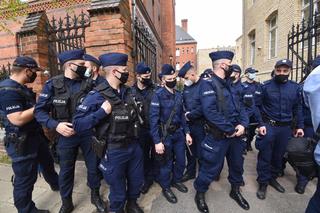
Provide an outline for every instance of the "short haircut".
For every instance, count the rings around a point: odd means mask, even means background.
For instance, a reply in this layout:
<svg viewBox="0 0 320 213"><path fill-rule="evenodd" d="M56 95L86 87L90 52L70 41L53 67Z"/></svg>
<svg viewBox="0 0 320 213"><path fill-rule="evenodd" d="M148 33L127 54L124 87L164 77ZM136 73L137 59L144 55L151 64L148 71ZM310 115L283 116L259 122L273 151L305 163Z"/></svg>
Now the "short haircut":
<svg viewBox="0 0 320 213"><path fill-rule="evenodd" d="M11 71L9 72L14 73L19 73L28 68L25 67L23 67L15 66L13 65Z"/></svg>

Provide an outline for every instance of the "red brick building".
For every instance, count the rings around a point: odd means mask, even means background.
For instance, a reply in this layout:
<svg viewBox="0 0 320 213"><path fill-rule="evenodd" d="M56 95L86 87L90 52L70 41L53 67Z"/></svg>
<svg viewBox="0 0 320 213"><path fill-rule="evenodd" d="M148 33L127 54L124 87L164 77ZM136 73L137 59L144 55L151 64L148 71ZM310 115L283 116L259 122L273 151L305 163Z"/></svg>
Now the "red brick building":
<svg viewBox="0 0 320 213"><path fill-rule="evenodd" d="M6 24L6 27L11 31L0 30L0 66L5 69L8 63L12 63L14 59L17 55L28 55L33 57L45 68L53 75L61 73L56 56L62 51L77 48L85 48L86 52L97 57L103 53L116 51L125 53L129 55L129 69L133 70L134 64L140 61L144 61L152 67L154 71L159 71L162 64L165 63L175 62L175 58L170 57L175 55L175 6L174 1L170 0L56 0L29 0L27 5L23 10L15 12L6 10L0 10L0 21ZM43 80L40 76L34 87L35 91L40 91ZM13 15L17 20L12 20L8 18ZM153 75L154 79L156 79L156 74Z"/></svg>
<svg viewBox="0 0 320 213"><path fill-rule="evenodd" d="M195 66L193 67L197 67L197 42L188 32L188 20L184 18L181 22L181 28L180 26L176 26L176 69L179 70L186 62L191 61L191 63Z"/></svg>
<svg viewBox="0 0 320 213"><path fill-rule="evenodd" d="M128 66L130 71L134 70L134 65L141 61L145 61L153 70L153 77L156 81L157 72L160 70L162 63L175 63L175 39L175 6L174 1L169 0L55 0L29 0L26 6L22 10L12 11L4 9L0 9L0 70L0 74L7 73L16 56L21 55L26 55L35 58L43 68L47 69L52 76L62 73L56 56L63 51L78 48L84 48L88 54L91 54L97 57L103 53L112 52L119 52L129 54L129 59ZM42 86L48 77L40 72L35 82L31 85L34 91L38 93L42 90ZM131 75L130 83L133 83L133 71ZM1 26L5 26L5 29L1 29ZM0 146L0 151L4 148Z"/></svg>

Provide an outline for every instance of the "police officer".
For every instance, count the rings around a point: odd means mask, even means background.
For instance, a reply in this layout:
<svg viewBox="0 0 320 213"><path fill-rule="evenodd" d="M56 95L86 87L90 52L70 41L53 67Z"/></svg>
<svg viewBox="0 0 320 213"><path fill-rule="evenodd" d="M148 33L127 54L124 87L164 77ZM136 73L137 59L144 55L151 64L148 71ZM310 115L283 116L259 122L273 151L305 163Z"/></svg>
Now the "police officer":
<svg viewBox="0 0 320 213"><path fill-rule="evenodd" d="M91 55L85 53L83 58L85 61L85 65L88 69L88 73L90 73L90 75L93 80L93 82L94 86L98 86L100 83L105 82L105 78L100 75L99 72L101 64L99 60Z"/></svg>
<svg viewBox="0 0 320 213"><path fill-rule="evenodd" d="M88 184L91 190L91 201L97 208L98 212L105 212L105 205L99 194L100 182L98 171L98 160L91 147L91 131L75 131L72 124L73 116L75 112L76 106L80 104L85 95L92 89L92 83L85 77L90 75L88 69L84 66L85 62L83 59L84 50L72 50L61 53L58 57L65 74L54 77L47 81L35 107L35 115L37 120L44 126L50 129L55 129L58 134L58 140L57 149L60 161L59 184L60 182L60 193L62 200L62 205L60 209L60 213L71 212L74 208L72 200L72 194L74 183L74 170L79 146L81 149L86 163Z"/></svg>
<svg viewBox="0 0 320 213"><path fill-rule="evenodd" d="M256 104L256 100L261 93L261 85L259 82L255 81L256 77L257 70L253 68L250 67L245 70L245 74L246 80L242 85L243 85L243 89L244 97L243 96L244 103L246 107L249 118L249 124L248 128L246 132L247 151L252 151L252 148L251 143L255 135L255 131L258 126L258 122L256 118Z"/></svg>
<svg viewBox="0 0 320 213"><path fill-rule="evenodd" d="M213 73L212 69L208 68L209 69L204 70L202 74L201 73L200 78L206 80L212 77L212 73Z"/></svg>
<svg viewBox="0 0 320 213"><path fill-rule="evenodd" d="M298 84L292 81L288 80L292 67L292 62L286 58L277 62L275 66L275 76L270 80L264 83L261 88L262 92L258 104L260 111L258 118L260 124L259 135L256 140L256 147L259 151L258 157L257 168L259 188L257 192L257 197L260 199L265 199L266 195L266 191L268 184L283 194L285 190L277 181L278 173L282 170L283 159L289 139L292 133L291 126L293 118L296 117L297 122L294 133L294 137L303 137L304 133L303 131L304 123L303 125L302 102L301 95Z"/></svg>
<svg viewBox="0 0 320 213"><path fill-rule="evenodd" d="M185 174L182 178L182 182L184 182L195 178L196 172L197 161L199 156L199 147L205 135L204 129L203 127L204 123L202 115L201 105L199 96L200 92L200 85L202 80L198 77L194 67L189 60L179 71L178 76L184 79L184 84L185 86L183 92L183 97L184 107L186 112L185 115L190 131L191 137L193 138L193 142L190 148L190 152L187 148L186 154L187 158L187 165Z"/></svg>
<svg viewBox="0 0 320 213"><path fill-rule="evenodd" d="M172 186L181 192L186 193L188 190L186 186L182 183L182 178L185 167L185 143L191 146L192 142L189 129L186 123L183 107L182 94L174 89L176 85L176 73L173 67L168 64L164 64L161 71L163 86L156 91L153 97L150 108L150 126L151 132L155 146L155 150L157 154L166 159L159 163L160 171L157 180L162 188L162 193L167 200L172 203L176 203L177 199L170 187Z"/></svg>
<svg viewBox="0 0 320 213"><path fill-rule="evenodd" d="M307 105L305 100L303 98L303 106L304 126L304 137L309 138L314 138L315 136L315 134L312 122L311 112L309 106ZM309 181L308 178L300 174L297 174L297 183L295 187L295 191L300 194L304 194L305 190L306 187ZM312 61L311 68L312 70L319 66L320 64L320 56L318 56ZM302 94L303 92L303 85L302 83L300 90L301 89Z"/></svg>
<svg viewBox="0 0 320 213"><path fill-rule="evenodd" d="M141 187L141 191L144 195L148 192L153 183L156 169L154 162L154 146L150 132L149 113L151 100L155 91L156 87L153 83L151 77L151 69L143 61L137 64L135 69L136 73L136 82L132 88L132 92L137 102L141 103L142 110L143 124L140 129L139 134L139 142L143 149L144 161L144 183L142 189Z"/></svg>
<svg viewBox="0 0 320 213"><path fill-rule="evenodd" d="M100 56L99 58L106 73L106 82L101 84L88 94L81 105L78 107L74 121L74 127L77 132L87 131L95 127L96 136L99 141L107 146L95 149L101 153L102 158L99 167L103 174L105 181L110 187L109 202L110 200L110 212L123 213L126 204L126 213L143 213L142 209L138 206L137 201L140 194L140 189L143 183L143 154L137 138L139 121L138 116L138 110L130 88L124 85L128 81L129 74L127 67L128 55L119 53L108 53Z"/></svg>
<svg viewBox="0 0 320 213"><path fill-rule="evenodd" d="M229 181L232 187L230 197L236 201L243 209L247 210L250 208L248 203L241 194L240 187L243 181L243 163L244 159L242 155L243 146L240 142L240 136L242 136L248 123L248 119L245 113L240 113L229 87L226 79L230 78L231 72L230 66L234 55L231 51L217 51L209 54L213 64L213 77L202 84L200 91L200 98L204 117L206 122L205 129L207 134L201 145L201 164L198 175L194 183L194 186L197 192L195 198L196 205L199 211L207 213L209 210L205 200L205 193L213 180L219 175L225 155L227 159L229 167Z"/></svg>
<svg viewBox="0 0 320 213"><path fill-rule="evenodd" d="M320 98L320 66L317 66L308 77L305 81L303 91L304 89L305 104L310 108L313 126L315 128L313 129L317 136L316 138L318 142L317 146L314 153L315 161L317 162L318 168L319 166L320 168L320 146L319 142L320 130L320 104L319 106ZM316 191L313 196L310 200L306 210L306 213L319 213L320 211L320 184L319 177L320 179L320 174L318 174L318 181L317 187ZM319 168L318 173L320 172Z"/></svg>
<svg viewBox="0 0 320 213"><path fill-rule="evenodd" d="M5 142L5 148L12 161L12 168L14 173L13 192L14 204L19 213L42 212L50 212L47 210L40 210L36 208L35 204L32 200L32 193L34 185L37 179L38 169L39 164L42 168L42 172L45 179L54 191L59 190L58 180L58 176L54 169L53 159L50 154L48 146L48 140L45 136L40 124L36 122L33 115L36 96L25 84L29 83L33 83L37 76L38 65L33 58L25 56L20 56L15 59L11 72L10 78L2 81L0 84L0 110L4 112L5 118L5 129L6 133Z"/></svg>

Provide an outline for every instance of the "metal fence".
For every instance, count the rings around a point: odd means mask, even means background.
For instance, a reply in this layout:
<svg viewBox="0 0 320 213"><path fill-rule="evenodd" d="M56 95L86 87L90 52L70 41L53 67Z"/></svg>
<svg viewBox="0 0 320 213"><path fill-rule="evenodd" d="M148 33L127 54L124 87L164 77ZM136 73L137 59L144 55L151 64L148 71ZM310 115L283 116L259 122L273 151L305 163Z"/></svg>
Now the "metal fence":
<svg viewBox="0 0 320 213"><path fill-rule="evenodd" d="M62 73L62 68L58 62L57 55L62 52L75 49L84 48L85 36L85 31L86 27L90 26L90 16L82 11L79 15L75 15L71 16L68 13L65 18L61 18L57 19L53 16L47 25L47 30L49 42L49 67L51 75L52 76L58 75Z"/></svg>

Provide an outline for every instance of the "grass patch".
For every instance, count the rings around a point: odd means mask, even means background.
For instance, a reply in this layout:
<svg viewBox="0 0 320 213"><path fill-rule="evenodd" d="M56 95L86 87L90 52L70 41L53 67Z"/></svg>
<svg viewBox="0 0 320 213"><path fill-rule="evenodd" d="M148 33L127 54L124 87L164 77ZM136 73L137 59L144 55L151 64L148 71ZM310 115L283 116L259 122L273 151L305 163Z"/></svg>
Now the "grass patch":
<svg viewBox="0 0 320 213"><path fill-rule="evenodd" d="M8 155L4 153L0 153L0 163L7 164L11 164L11 160Z"/></svg>

